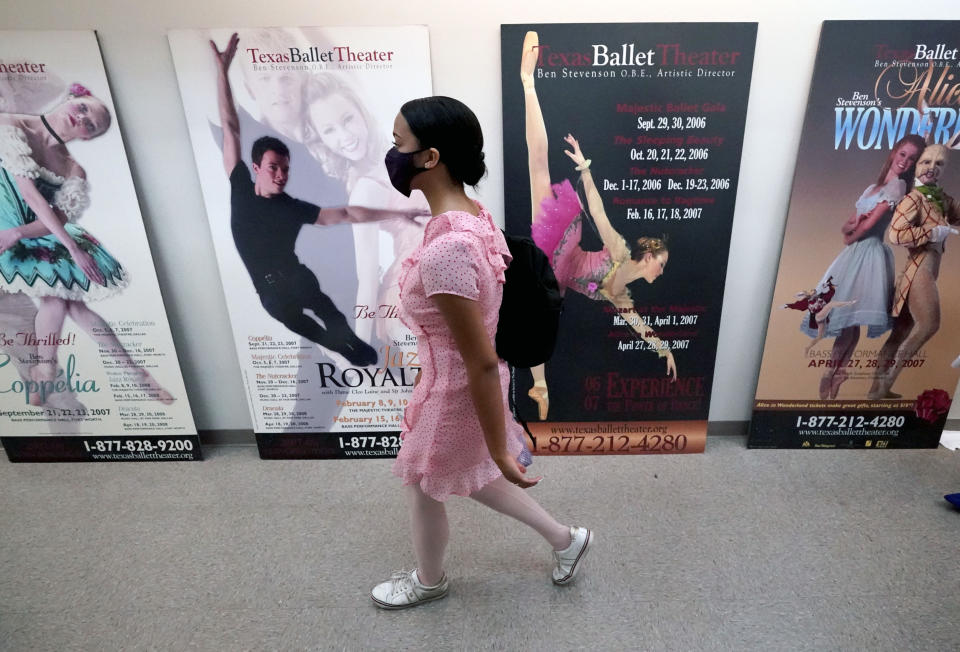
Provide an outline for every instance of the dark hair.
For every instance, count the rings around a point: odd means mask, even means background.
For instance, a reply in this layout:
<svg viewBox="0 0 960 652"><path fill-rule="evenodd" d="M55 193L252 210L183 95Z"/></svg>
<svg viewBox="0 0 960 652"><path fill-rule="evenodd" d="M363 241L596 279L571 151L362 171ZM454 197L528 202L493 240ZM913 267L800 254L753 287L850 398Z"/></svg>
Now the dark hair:
<svg viewBox="0 0 960 652"><path fill-rule="evenodd" d="M916 134L910 134L905 136L895 143L882 168L875 186L882 186L885 182L885 178L893 164L894 156L901 147L907 144L911 144L918 148L918 158L925 148L927 144L923 137ZM914 178L915 165L899 177L907 181L907 190L912 189Z"/></svg>
<svg viewBox="0 0 960 652"><path fill-rule="evenodd" d="M639 238L631 244L631 259L635 261L639 261L643 259L644 255L648 253L655 256L668 251L666 242L667 238L664 235L662 238L644 237Z"/></svg>
<svg viewBox="0 0 960 652"><path fill-rule="evenodd" d="M251 157L253 163L259 166L263 156L268 151L272 151L282 156L289 158L289 149L282 141L274 137L268 136L264 136L259 138L253 143Z"/></svg>
<svg viewBox="0 0 960 652"><path fill-rule="evenodd" d="M433 96L408 101L399 110L422 148L436 148L440 154L440 160L445 164L453 180L475 187L486 172L484 160L482 130L474 112L458 100L443 96Z"/></svg>

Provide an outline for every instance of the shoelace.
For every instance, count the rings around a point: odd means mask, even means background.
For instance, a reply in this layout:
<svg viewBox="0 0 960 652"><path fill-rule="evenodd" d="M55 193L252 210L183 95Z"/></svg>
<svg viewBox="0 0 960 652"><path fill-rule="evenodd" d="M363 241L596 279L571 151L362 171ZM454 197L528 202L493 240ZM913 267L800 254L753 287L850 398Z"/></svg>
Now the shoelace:
<svg viewBox="0 0 960 652"><path fill-rule="evenodd" d="M397 595L404 594L413 589L412 571L406 571L401 569L401 570L394 572L391 577L391 597Z"/></svg>

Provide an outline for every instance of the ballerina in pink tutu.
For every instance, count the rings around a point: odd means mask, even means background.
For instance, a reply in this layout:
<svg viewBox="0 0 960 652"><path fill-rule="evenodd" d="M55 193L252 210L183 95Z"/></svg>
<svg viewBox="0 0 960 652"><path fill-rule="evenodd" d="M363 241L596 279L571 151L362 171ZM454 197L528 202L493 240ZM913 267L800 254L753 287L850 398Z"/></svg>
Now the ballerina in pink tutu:
<svg viewBox="0 0 960 652"><path fill-rule="evenodd" d="M641 278L651 283L662 275L668 259L668 251L663 238L642 237L629 244L611 225L589 169L591 161L585 158L576 139L570 133L564 139L571 149L564 152L573 162L580 174L587 201L587 208L603 243L603 249L591 253L580 247L584 211L576 192L569 180L551 185L548 161L548 146L546 129L535 88L534 74L537 63L538 34L531 30L526 34L523 45L520 75L524 90L528 160L531 194L532 238L548 256L562 290L571 289L592 299L608 301L616 307L620 315L658 356L666 359L666 373L675 380L677 375L676 362L668 347L640 317L634 307L628 284ZM534 384L527 394L537 403L540 421L547 419L549 400L544 365L531 368Z"/></svg>

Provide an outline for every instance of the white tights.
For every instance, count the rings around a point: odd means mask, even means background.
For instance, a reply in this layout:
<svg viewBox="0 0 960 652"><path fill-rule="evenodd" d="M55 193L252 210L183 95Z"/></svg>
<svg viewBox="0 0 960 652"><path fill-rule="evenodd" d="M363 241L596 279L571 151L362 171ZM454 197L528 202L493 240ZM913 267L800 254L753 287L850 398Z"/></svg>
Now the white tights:
<svg viewBox="0 0 960 652"><path fill-rule="evenodd" d="M418 484L407 487L410 512L413 544L418 564L417 575L424 585L435 585L443 576L443 561L445 549L449 538L449 527L444 504L423 493ZM566 549L570 543L570 528L559 523L534 500L526 491L511 483L502 476L470 495L472 499L531 527L547 540L555 550Z"/></svg>

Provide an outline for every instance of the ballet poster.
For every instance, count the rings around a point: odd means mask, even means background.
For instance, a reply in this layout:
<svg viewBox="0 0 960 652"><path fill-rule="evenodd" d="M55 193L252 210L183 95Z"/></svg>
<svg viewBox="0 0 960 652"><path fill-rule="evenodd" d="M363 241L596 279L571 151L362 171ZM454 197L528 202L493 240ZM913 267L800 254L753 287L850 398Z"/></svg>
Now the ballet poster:
<svg viewBox="0 0 960 652"><path fill-rule="evenodd" d="M0 430L7 457L14 462L195 460L201 458L198 439L160 291L95 33L91 31L7 32L0 34Z"/></svg>
<svg viewBox="0 0 960 652"><path fill-rule="evenodd" d="M771 306L749 440L751 447L814 448L936 448L960 374L960 289L952 280L960 276L960 214L956 197L960 197L960 68L960 21L828 21L823 24L799 151L778 274Z"/></svg>
<svg viewBox="0 0 960 652"><path fill-rule="evenodd" d="M703 452L756 35L756 23L678 24L574 24L504 25L501 30L506 224L510 232L530 236L549 258L565 297L556 352L545 365L518 371L514 398L520 414L530 425L539 454L621 454Z"/></svg>
<svg viewBox="0 0 960 652"><path fill-rule="evenodd" d="M171 32L169 37L252 419L262 458L310 458L394 456L398 448L402 415L419 369L415 339L399 317L399 281L404 261L421 241L429 210L421 193L406 198L391 186L384 163L396 114L405 100L432 94L427 28L415 26L379 28L336 27L185 30Z"/></svg>

